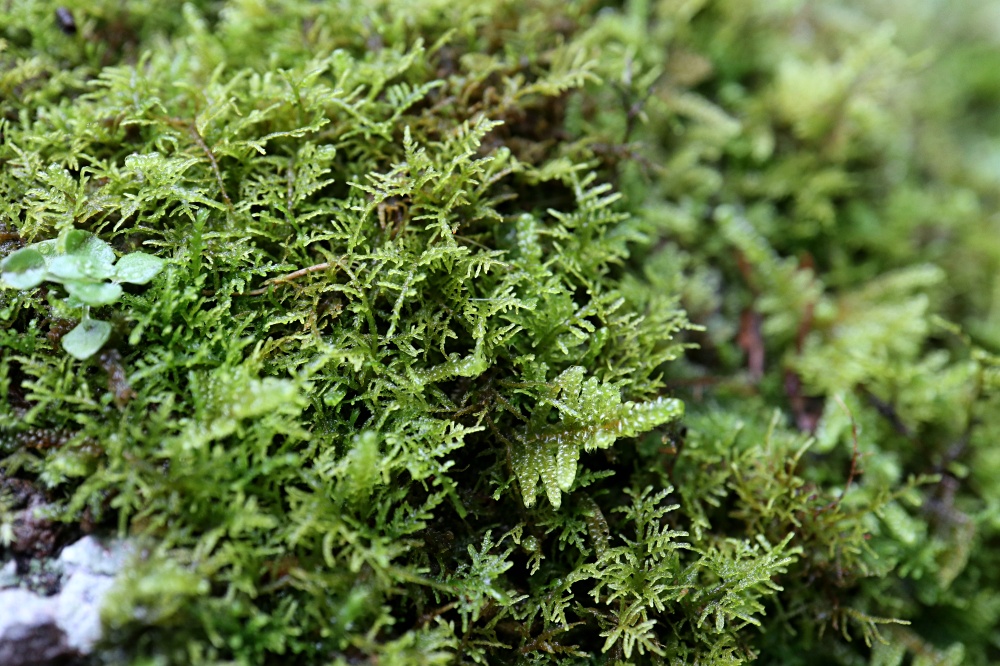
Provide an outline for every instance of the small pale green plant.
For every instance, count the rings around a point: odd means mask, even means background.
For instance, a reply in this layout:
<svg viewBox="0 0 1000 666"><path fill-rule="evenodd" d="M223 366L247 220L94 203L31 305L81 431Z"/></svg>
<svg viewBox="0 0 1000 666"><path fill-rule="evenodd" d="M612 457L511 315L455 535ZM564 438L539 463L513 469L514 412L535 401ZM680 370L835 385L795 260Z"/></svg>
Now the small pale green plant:
<svg viewBox="0 0 1000 666"><path fill-rule="evenodd" d="M115 304L123 294L122 283L145 285L162 270L164 259L142 252L132 252L118 259L110 245L93 234L84 230L72 229L56 238L31 244L12 253L0 262L0 283L9 288L24 290L34 288L46 281L61 284L67 293L65 304L71 309L81 311L82 315L78 325L61 338L61 343L65 351L74 357L81 360L91 357L106 343L112 332L111 323L90 317L90 308Z"/></svg>

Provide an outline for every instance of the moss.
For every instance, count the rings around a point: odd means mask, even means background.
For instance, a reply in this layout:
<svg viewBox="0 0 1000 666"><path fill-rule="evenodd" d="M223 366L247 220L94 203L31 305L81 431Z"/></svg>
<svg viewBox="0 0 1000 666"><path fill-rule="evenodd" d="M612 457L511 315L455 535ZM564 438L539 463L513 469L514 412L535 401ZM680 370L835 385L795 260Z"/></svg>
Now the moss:
<svg viewBox="0 0 1000 666"><path fill-rule="evenodd" d="M940 20L931 2L904 8L823 2L564 3L549 1L322 3L81 3L72 8L73 32L56 2L16 2L0 19L0 254L86 230L112 246L117 257L140 251L166 261L159 275L93 311L113 329L101 353L76 361L60 345L81 314L52 287L0 290L0 474L42 486L66 537L78 529L116 531L144 546L105 610L106 639L92 660L109 663L748 663L991 663L998 658L996 545L1000 290L990 283L1000 264L992 154L996 130L983 112L1000 88L992 69L965 66L996 45L986 11L970 1Z"/></svg>

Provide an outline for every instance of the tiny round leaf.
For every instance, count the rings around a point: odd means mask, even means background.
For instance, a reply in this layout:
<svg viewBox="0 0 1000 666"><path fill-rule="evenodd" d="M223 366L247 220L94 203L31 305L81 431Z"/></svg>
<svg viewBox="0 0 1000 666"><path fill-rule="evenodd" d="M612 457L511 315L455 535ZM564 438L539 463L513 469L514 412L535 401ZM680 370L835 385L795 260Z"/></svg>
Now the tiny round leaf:
<svg viewBox="0 0 1000 666"><path fill-rule="evenodd" d="M59 239L50 239L33 243L30 247L37 250L44 257L48 260L60 253L59 244Z"/></svg>
<svg viewBox="0 0 1000 666"><path fill-rule="evenodd" d="M86 305L95 306L107 305L116 302L121 295L123 290L120 285L112 283L93 283L87 282L67 281L65 285L67 292Z"/></svg>
<svg viewBox="0 0 1000 666"><path fill-rule="evenodd" d="M140 252L135 252L123 256L115 266L115 274L119 281L142 285L147 283L160 272L164 264L164 260L156 256Z"/></svg>
<svg viewBox="0 0 1000 666"><path fill-rule="evenodd" d="M64 246L65 254L87 258L96 264L102 264L109 267L115 260L115 254L110 245L93 234L79 229L73 229L67 233L64 239Z"/></svg>
<svg viewBox="0 0 1000 666"><path fill-rule="evenodd" d="M49 279L56 281L99 281L111 277L114 273L112 267L106 263L93 261L88 257L77 255L60 255L50 259L48 265Z"/></svg>
<svg viewBox="0 0 1000 666"><path fill-rule="evenodd" d="M107 322L91 319L85 319L67 334L62 337L62 345L65 351L75 358L83 360L95 354L109 338L113 327Z"/></svg>
<svg viewBox="0 0 1000 666"><path fill-rule="evenodd" d="M32 247L26 247L11 254L0 263L0 276L7 285L17 289L27 289L35 287L45 279L47 271L44 256Z"/></svg>

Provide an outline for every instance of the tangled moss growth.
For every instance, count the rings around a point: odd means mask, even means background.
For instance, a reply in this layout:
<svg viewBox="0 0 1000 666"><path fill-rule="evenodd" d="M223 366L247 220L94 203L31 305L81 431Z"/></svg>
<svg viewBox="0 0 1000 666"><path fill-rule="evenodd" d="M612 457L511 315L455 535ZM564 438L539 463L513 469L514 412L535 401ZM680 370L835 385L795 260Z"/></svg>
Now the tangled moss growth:
<svg viewBox="0 0 1000 666"><path fill-rule="evenodd" d="M127 535L143 548L105 609L106 637L93 663L353 663L990 664L1000 656L1000 223L996 216L1000 17L990 3L711 0L609 3L538 0L169 3L87 0L69 11L45 0L7 3L0 17L0 259L30 244L91 232L121 256L140 251L165 260L157 277L93 311L113 329L100 354L80 362L59 344L81 315L59 292L42 287L0 290L0 469L3 549L24 553L11 528L15 482L45 493L62 542L83 531Z"/></svg>

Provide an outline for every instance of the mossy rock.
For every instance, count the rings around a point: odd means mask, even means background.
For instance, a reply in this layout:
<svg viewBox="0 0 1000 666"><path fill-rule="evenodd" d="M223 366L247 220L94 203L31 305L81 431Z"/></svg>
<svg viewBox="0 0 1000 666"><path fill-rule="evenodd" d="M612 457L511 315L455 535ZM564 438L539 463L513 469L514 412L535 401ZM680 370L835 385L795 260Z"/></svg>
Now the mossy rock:
<svg viewBox="0 0 1000 666"><path fill-rule="evenodd" d="M93 663L354 663L989 664L1000 660L1000 570L993 555L1000 535L1000 280L996 120L989 111L1000 96L997 17L978 3L917 2L897 9L867 2L556 2L552 0L172 3L26 0L0 15L0 259L84 237L111 249L101 271L10 283L0 293L0 546L14 554L15 484L43 493L62 544L82 532L116 533L141 547L105 609L105 636ZM105 321L107 338L70 357L62 342L79 321ZM148 264L138 280L115 274L122 262ZM45 268L16 260L4 275ZM116 298L86 297L108 284Z"/></svg>

